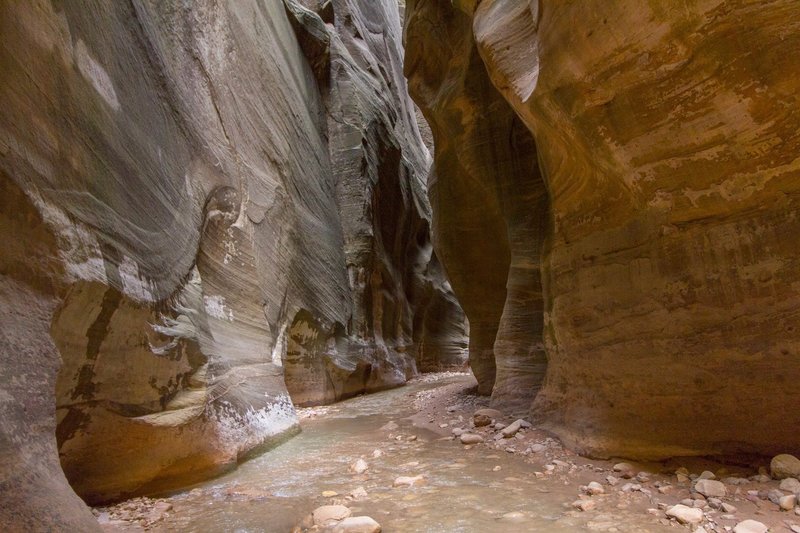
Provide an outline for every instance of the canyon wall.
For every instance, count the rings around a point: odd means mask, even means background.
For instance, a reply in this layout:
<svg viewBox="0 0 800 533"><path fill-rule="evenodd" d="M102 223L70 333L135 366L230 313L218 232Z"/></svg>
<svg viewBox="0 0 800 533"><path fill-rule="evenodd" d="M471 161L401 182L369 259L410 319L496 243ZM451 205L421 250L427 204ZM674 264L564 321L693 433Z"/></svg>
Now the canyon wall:
<svg viewBox="0 0 800 533"><path fill-rule="evenodd" d="M213 475L298 430L293 403L318 404L403 383L419 368L462 367L467 326L429 240L430 212L423 181L429 162L406 91L397 7L393 2L163 2L141 1L80 4L35 0L0 5L0 181L2 188L0 279L0 429L0 522L12 530L92 530L97 523L66 482L89 503L166 489Z"/></svg>
<svg viewBox="0 0 800 533"><path fill-rule="evenodd" d="M483 391L493 390L493 404L517 406L513 394L532 404L531 415L575 449L593 455L653 458L693 454L769 454L800 451L800 428L785 408L800 400L800 291L798 232L800 113L797 77L800 16L795 3L780 0L764 3L710 1L671 2L572 2L499 0L413 1L406 8L406 69L410 90L432 127L436 143L431 195L434 213L434 242L471 323L470 356ZM510 387L502 371L519 376L521 387Z"/></svg>

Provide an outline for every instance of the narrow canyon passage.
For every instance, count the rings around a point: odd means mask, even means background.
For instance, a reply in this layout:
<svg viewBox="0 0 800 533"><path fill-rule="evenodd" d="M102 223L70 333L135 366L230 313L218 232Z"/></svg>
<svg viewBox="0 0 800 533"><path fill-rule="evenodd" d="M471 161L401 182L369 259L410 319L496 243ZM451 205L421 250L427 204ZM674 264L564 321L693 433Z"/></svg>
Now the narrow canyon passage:
<svg viewBox="0 0 800 533"><path fill-rule="evenodd" d="M566 531L732 533L800 532L800 299L800 1L764 0L0 0L0 532L168 531L173 532L318 533Z"/></svg>

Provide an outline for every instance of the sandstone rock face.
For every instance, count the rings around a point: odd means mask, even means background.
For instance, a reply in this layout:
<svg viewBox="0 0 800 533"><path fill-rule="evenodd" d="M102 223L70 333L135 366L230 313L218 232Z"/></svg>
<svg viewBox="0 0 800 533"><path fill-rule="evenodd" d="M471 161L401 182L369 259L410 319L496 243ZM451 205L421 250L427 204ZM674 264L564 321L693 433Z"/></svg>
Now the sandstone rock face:
<svg viewBox="0 0 800 533"><path fill-rule="evenodd" d="M798 268L798 160L800 108L796 99L799 31L794 3L777 1L768 6L715 1L657 6L635 2L549 2L505 0L464 1L407 3L407 71L412 92L435 132L436 160L432 186L435 241L472 326L470 359L479 361L493 346L498 368L496 388L500 388L501 340L516 344L511 353L535 353L538 341L546 343L547 371L533 406L533 415L577 449L597 455L657 456L751 452L768 454L800 449L800 433L783 411L800 397ZM515 285L503 257L513 257L513 247L501 238L507 229L500 222L515 209L501 204L487 186L502 178L504 168L496 162L518 130L512 124L480 135L471 133L492 123L479 105L499 105L497 95L486 96L486 77L535 140L537 167L510 177L521 191L542 175L547 199L544 206L528 198L526 215L535 218L547 211L547 229L539 255L543 287L542 340L533 329L503 336L511 303L482 294ZM448 241L457 231L491 259L454 252ZM482 214L482 226L465 227L453 212ZM491 388L490 361L475 368L484 390ZM529 168L529 152L513 151L511 156L521 168ZM472 285L464 284L458 270L472 265ZM450 47L442 46L438 32L447 29ZM482 64L469 68L472 59L476 45ZM532 298L524 306L527 312L540 311ZM448 147L455 135L466 148ZM527 400L531 390L517 391Z"/></svg>
<svg viewBox="0 0 800 533"><path fill-rule="evenodd" d="M3 332L0 341L0 451L3 458L0 522L12 529L89 530L97 525L67 485L59 467L56 446L68 480L87 502L164 489L212 475L297 430L294 402L319 403L403 383L419 366L444 367L463 365L466 325L429 240L430 212L422 183L429 156L420 138L403 78L397 6L390 2L336 2L329 4L242 1L217 5L170 2L109 3L89 10L69 3L8 3L0 6L0 183L2 187L0 282Z"/></svg>
<svg viewBox="0 0 800 533"><path fill-rule="evenodd" d="M435 245L470 323L470 363L482 393L493 392L493 406L507 412L525 414L543 378L546 362L542 340L543 310L540 257L547 219L546 192L536 164L536 149L533 138L489 80L474 41L469 16L442 2L408 3L406 37L409 46L405 63L411 91L433 130L436 157L429 181L429 192L434 211Z"/></svg>

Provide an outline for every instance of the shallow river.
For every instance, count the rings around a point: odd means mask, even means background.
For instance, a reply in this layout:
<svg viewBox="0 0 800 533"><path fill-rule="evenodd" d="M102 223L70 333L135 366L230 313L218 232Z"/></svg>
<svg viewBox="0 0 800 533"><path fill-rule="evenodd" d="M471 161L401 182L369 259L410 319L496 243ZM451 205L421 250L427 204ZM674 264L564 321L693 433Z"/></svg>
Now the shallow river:
<svg viewBox="0 0 800 533"><path fill-rule="evenodd" d="M150 530L192 532L288 532L317 506L340 502L350 507L355 515L370 515L382 525L384 532L456 532L535 531L549 532L594 530L605 531L663 531L673 529L644 521L636 525L618 515L579 514L563 506L576 498L575 486L536 479L533 467L518 456L490 450L480 445L470 450L429 430L413 426L409 416L415 414L414 397L438 386L475 383L470 376L451 376L435 383L416 382L398 389L351 399L325 409L324 415L302 420L303 433L270 451L239 466L235 471L170 497L174 510ZM425 474L424 485L394 489L391 484L399 476L411 476ZM369 463L369 470L360 476L350 472L350 465L362 456ZM369 494L357 502L344 497L359 486ZM509 512L521 512L513 523L500 517ZM400 426L393 431L380 428L392 420ZM322 491L336 491L340 496L323 498ZM373 458L374 449L383 451L380 458ZM403 441L389 437L402 435Z"/></svg>

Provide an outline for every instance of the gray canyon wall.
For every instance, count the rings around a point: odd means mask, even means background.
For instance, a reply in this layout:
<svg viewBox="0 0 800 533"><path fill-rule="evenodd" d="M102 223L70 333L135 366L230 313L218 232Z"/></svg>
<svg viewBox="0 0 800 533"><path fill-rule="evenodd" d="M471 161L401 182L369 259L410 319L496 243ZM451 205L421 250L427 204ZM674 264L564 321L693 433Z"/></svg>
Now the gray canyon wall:
<svg viewBox="0 0 800 533"><path fill-rule="evenodd" d="M237 461L298 431L293 404L319 404L404 383L418 369L461 368L466 346L466 322L430 243L430 208L423 185L430 159L419 133L403 75L400 20L395 2L242 0L234 2L66 2L33 0L0 3L0 241L4 250L0 258L0 522L11 529L89 531L97 525L65 479L85 501L94 502L186 484L231 468Z"/></svg>
<svg viewBox="0 0 800 533"><path fill-rule="evenodd" d="M430 177L434 242L471 324L470 359L483 392L491 392L494 406L530 415L578 451L594 455L654 458L694 454L769 454L800 451L800 424L786 409L800 401L800 244L800 100L800 55L800 7L793 1L756 2L711 0L670 1L408 0L406 10L406 70L410 91L432 126L436 161Z"/></svg>

